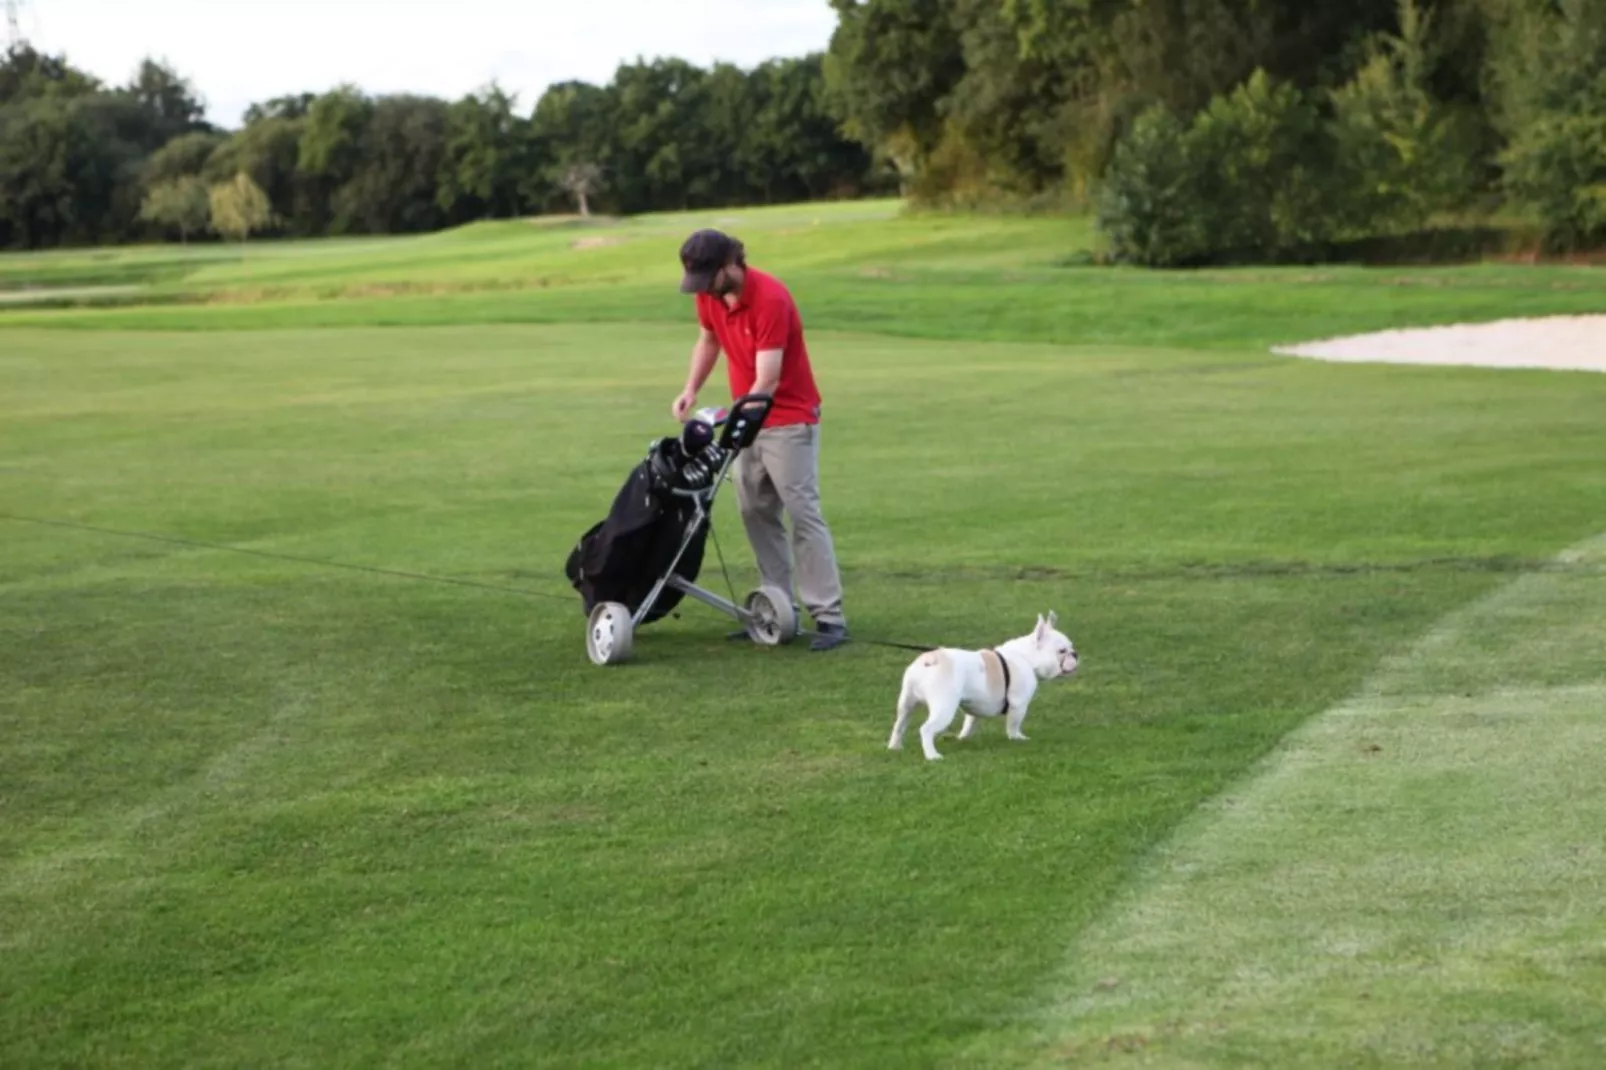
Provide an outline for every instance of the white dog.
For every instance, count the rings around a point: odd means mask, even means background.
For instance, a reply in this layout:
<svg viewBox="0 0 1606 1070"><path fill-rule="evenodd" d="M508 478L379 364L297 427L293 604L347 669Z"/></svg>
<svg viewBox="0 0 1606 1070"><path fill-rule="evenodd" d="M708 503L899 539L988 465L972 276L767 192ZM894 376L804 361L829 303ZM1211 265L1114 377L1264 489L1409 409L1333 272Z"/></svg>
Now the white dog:
<svg viewBox="0 0 1606 1070"><path fill-rule="evenodd" d="M943 648L920 655L906 668L897 705L897 715L887 747L899 751L913 709L924 702L928 716L919 731L926 759L940 760L934 740L949 727L961 707L967 714L958 738L964 740L972 734L977 717L1005 716L1008 739L1026 741L1021 726L1040 681L1074 673L1079 661L1071 640L1055 629L1057 615L1051 611L1045 620L1040 614L1034 631L985 652Z"/></svg>

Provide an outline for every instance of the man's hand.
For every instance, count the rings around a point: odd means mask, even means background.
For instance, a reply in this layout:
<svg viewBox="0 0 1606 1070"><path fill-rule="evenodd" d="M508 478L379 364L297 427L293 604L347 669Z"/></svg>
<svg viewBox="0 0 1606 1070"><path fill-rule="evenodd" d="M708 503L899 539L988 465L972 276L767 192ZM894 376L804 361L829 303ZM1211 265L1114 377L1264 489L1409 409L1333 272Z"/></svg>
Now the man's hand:
<svg viewBox="0 0 1606 1070"><path fill-rule="evenodd" d="M678 422L684 423L696 402L698 394L693 390L687 389L677 396L672 405L672 412L674 419Z"/></svg>

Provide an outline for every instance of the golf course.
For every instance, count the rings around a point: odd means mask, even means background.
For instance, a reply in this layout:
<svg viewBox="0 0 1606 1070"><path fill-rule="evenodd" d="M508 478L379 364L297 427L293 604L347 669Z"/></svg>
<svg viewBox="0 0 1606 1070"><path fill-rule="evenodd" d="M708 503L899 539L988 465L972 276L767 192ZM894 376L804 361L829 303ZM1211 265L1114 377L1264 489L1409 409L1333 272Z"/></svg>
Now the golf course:
<svg viewBox="0 0 1606 1070"><path fill-rule="evenodd" d="M0 1066L11 1067L1600 1067L1606 1054L1606 381L1599 372L1315 360L1279 348L1363 332L1606 311L1606 270L1556 262L1248 267L1169 271L1100 266L1090 219L911 212L894 199L703 212L505 219L410 236L150 245L0 254ZM697 328L675 253L700 226L725 228L797 298L822 399L821 497L842 569L851 642L830 652L726 641L733 621L694 600L637 632L628 663L594 666L564 561L671 419ZM934 762L885 746L908 651L876 642L982 648L1024 634L1051 609L1081 655L1077 673L1040 688L1018 743L992 718ZM728 486L697 583L738 602L759 578ZM730 400L722 363L699 403Z"/></svg>

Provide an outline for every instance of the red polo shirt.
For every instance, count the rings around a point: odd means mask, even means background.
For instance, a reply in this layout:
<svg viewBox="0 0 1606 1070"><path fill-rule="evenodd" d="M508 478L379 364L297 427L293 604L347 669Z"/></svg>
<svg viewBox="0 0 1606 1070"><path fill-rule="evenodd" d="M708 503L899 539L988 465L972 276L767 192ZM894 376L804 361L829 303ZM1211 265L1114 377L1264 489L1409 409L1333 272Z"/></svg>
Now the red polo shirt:
<svg viewBox="0 0 1606 1070"><path fill-rule="evenodd" d="M783 354L773 405L764 427L819 422L820 400L804 339L800 313L790 293L780 281L768 274L750 267L746 269L744 287L733 308L727 305L723 298L703 293L695 295L699 323L714 333L725 356L732 399L750 393L756 377L756 356L760 350L781 349Z"/></svg>

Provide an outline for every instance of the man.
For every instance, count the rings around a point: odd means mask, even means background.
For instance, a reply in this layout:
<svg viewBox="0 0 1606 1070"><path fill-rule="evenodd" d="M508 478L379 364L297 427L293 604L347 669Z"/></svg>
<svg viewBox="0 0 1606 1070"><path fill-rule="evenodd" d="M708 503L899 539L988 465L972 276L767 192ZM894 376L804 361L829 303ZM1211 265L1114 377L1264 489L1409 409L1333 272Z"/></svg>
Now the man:
<svg viewBox="0 0 1606 1070"><path fill-rule="evenodd" d="M746 265L744 244L718 230L699 230L690 236L679 251L684 273L680 292L694 295L700 333L693 350L685 388L672 404L673 417L684 423L722 350L725 355L732 398L754 393L770 394L774 402L760 434L737 461L736 480L739 510L764 583L791 592L795 557L798 597L815 622L814 650L831 650L847 639L840 578L831 533L822 514L818 486L820 398L812 372L799 311L789 291L775 277ZM790 556L782 511L791 519Z"/></svg>

